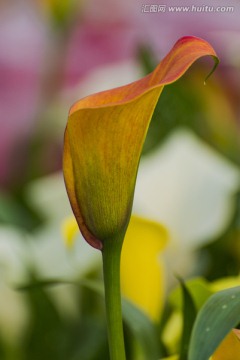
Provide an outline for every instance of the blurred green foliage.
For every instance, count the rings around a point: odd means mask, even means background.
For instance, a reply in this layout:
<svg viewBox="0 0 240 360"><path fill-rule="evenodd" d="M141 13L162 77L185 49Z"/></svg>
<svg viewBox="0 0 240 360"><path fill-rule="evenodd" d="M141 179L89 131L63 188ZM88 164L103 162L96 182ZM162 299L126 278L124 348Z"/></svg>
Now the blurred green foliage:
<svg viewBox="0 0 240 360"><path fill-rule="evenodd" d="M42 225L43 225L44 221L43 217L39 212L30 206L24 195L24 192L13 193L9 194L3 193L0 192L0 224L9 225L20 229L24 231L31 231Z"/></svg>

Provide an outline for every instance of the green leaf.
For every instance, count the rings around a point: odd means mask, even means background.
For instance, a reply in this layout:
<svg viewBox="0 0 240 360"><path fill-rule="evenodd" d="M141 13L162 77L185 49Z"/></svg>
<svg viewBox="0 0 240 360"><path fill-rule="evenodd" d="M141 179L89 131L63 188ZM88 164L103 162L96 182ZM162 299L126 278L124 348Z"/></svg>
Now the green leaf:
<svg viewBox="0 0 240 360"><path fill-rule="evenodd" d="M185 286L193 299L195 305L197 310L201 310L200 309L210 296L213 295L213 291L211 291L209 284L204 278L198 277L189 280L185 282ZM171 293L169 298L170 302L171 305L178 310L182 310L183 306L183 300L181 294L180 287L176 287Z"/></svg>
<svg viewBox="0 0 240 360"><path fill-rule="evenodd" d="M158 357L158 342L157 333L155 328L150 320L143 312L130 302L124 299L122 303L123 313L123 318L125 323L129 328L137 342L140 344L144 359L152 360L156 360Z"/></svg>
<svg viewBox="0 0 240 360"><path fill-rule="evenodd" d="M221 342L230 331L233 328L240 322L240 286L237 287L221 291L211 296L199 312L194 326L190 342L189 355L189 360L208 360Z"/></svg>
<svg viewBox="0 0 240 360"><path fill-rule="evenodd" d="M185 285L183 281L180 280L183 298L183 331L182 335L179 360L185 360L187 357L189 345L191 334L195 319L197 314L195 304L191 295L189 291Z"/></svg>
<svg viewBox="0 0 240 360"><path fill-rule="evenodd" d="M55 286L64 285L83 286L99 294L100 295L104 295L104 290L103 285L101 282L94 280L89 279L71 280L66 279L62 278L50 278L48 279L35 279L35 280L25 284L21 284L14 286L15 290L22 291L30 291L35 289L36 288L40 288L51 287Z"/></svg>
<svg viewBox="0 0 240 360"><path fill-rule="evenodd" d="M25 292L26 291L31 291L35 289L42 288L50 287L60 285L72 284L74 282L63 280L65 279L38 279L40 280L29 281L31 282L20 284L18 284L14 286L14 289L17 291Z"/></svg>
<svg viewBox="0 0 240 360"><path fill-rule="evenodd" d="M126 299L122 299L122 308L123 320L125 324L129 329L140 348L144 359L152 360L156 360L158 357L158 337L156 329L151 321L147 315L146 315L138 308L132 303ZM82 280L81 285L85 286L101 295L104 295L102 283L96 281Z"/></svg>
<svg viewBox="0 0 240 360"><path fill-rule="evenodd" d="M136 306L125 299L123 299L122 302L123 320L129 329L134 338L141 347L141 350L145 358L149 360L156 360L158 357L158 339L156 330L154 326L148 317L139 309ZM91 290L100 296L104 296L103 283L98 281L87 279L71 280L56 278L51 279L37 279L27 284L22 284L15 287L16 290L23 291L32 291L38 289L66 284L81 287L85 287Z"/></svg>

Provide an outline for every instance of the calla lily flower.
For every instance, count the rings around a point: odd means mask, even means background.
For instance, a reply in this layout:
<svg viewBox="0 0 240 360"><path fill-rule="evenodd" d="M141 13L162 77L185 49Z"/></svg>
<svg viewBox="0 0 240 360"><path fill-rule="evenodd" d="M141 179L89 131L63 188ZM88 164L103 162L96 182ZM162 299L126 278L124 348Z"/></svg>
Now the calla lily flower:
<svg viewBox="0 0 240 360"><path fill-rule="evenodd" d="M208 55L212 56L216 62L213 71L219 62L214 50L207 42L199 38L187 36L180 39L152 73L141 79L125 86L91 95L78 101L70 110L68 121L65 133L63 167L65 183L72 208L81 232L88 243L98 249L102 249L106 240L123 239L130 218L138 166L142 148L150 121L156 104L164 86L178 80L194 62L201 57Z"/></svg>

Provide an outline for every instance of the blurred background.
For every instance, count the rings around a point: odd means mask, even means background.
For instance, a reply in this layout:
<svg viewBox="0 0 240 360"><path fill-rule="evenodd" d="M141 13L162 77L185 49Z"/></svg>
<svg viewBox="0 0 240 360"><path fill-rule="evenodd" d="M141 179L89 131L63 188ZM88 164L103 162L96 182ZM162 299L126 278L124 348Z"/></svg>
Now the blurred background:
<svg viewBox="0 0 240 360"><path fill-rule="evenodd" d="M169 230L170 238L162 258L164 262L164 284L159 284L164 290L164 299L175 285L174 274L178 273L181 277L201 276L209 282L225 277L238 277L240 262L240 96L240 4L235 0L229 2L214 0L210 3L185 0L174 0L154 3L150 1L71 0L13 1L0 1L0 359L9 360L45 359L92 360L108 359L107 342L103 300L90 281L101 281L101 258L97 251L88 247L79 234L73 250L65 247L61 230L65 219L71 215L61 172L63 137L69 109L73 102L91 93L128 83L150 72L181 36L188 35L202 37L214 47L220 59L220 66L204 86L204 81L212 65L212 59L200 59L177 83L166 87L156 107L144 147L134 202L134 213L159 222ZM157 321L157 353L159 358L171 354L171 348L161 335L172 311L167 300L161 300L166 308ZM138 360L132 334L126 325L128 359ZM41 286L41 279L49 280L49 286ZM54 279L62 279L58 285Z"/></svg>

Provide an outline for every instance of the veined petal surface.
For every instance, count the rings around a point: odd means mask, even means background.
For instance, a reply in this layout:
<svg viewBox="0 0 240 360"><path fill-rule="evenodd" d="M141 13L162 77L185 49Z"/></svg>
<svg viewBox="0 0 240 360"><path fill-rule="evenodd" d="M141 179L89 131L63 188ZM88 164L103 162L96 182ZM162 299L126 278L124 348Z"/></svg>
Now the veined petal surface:
<svg viewBox="0 0 240 360"><path fill-rule="evenodd" d="M172 83L181 77L194 61L203 56L209 55L215 58L215 68L218 61L214 49L204 40L194 37L187 36L179 39L172 49L160 63L154 71L145 77L130 84L88 96L74 104L70 110L69 117L65 133L63 167L65 182L71 205L81 231L86 240L95 248L102 249L105 240L123 239L130 218L138 166L142 148L153 112L164 85Z"/></svg>

